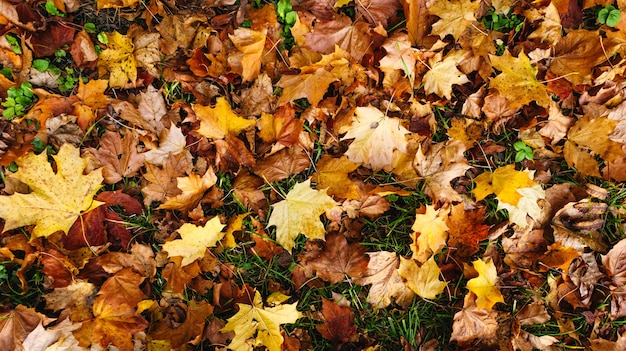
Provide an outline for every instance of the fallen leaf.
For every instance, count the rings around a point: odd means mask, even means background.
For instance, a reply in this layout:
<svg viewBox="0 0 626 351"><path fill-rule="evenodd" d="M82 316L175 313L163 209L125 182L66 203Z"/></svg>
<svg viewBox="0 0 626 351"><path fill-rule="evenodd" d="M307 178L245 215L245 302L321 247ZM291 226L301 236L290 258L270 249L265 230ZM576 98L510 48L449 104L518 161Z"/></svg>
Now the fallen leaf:
<svg viewBox="0 0 626 351"><path fill-rule="evenodd" d="M405 135L410 133L407 129L400 125L400 120L398 119L385 116L380 110L372 106L366 107L357 107L353 119L353 123L347 128L347 132L340 140L354 139L345 154L353 163L361 163L375 171L383 169L388 171L391 170L393 153L397 150L402 153L406 153L406 147L407 143Z"/></svg>
<svg viewBox="0 0 626 351"><path fill-rule="evenodd" d="M349 244L343 234L331 234L326 237L326 241L323 249L320 254L312 259L308 259L304 262L304 266L315 271L319 278L332 284L338 283L343 281L348 277L355 279L362 278L367 269L369 258L366 254L366 247L358 243Z"/></svg>
<svg viewBox="0 0 626 351"><path fill-rule="evenodd" d="M229 34L229 38L240 52L242 57L238 58L236 54L228 58L229 62L234 60L238 60L242 70L242 78L244 82L252 81L259 75L261 67L263 50L265 45L266 37L266 30L261 31L257 31L247 28L240 27L234 30L233 34Z"/></svg>
<svg viewBox="0 0 626 351"><path fill-rule="evenodd" d="M158 207L161 209L179 210L185 212L189 211L197 206L207 190L217 183L217 177L212 168L209 168L202 177L198 176L196 173L192 173L187 177L181 177L177 178L177 188L181 190L181 193L173 197L166 197L166 201Z"/></svg>
<svg viewBox="0 0 626 351"><path fill-rule="evenodd" d="M306 169L311 165L311 161L305 149L299 145L294 145L294 146L280 150L280 151L265 158L257 160L256 166L253 168L253 172L262 178L267 183L283 180Z"/></svg>
<svg viewBox="0 0 626 351"><path fill-rule="evenodd" d="M204 227L199 227L189 223L185 223L176 231L180 234L181 238L163 244L163 250L167 252L169 257L176 256L182 256L181 266L185 266L201 258L205 255L207 248L216 246L216 243L222 239L225 233L221 232L225 225L222 225L218 217L214 217L205 224Z"/></svg>
<svg viewBox="0 0 626 351"><path fill-rule="evenodd" d="M350 179L348 174L356 170L359 166L351 161L345 156L338 158L334 158L327 154L322 156L316 165L316 173L313 174L312 181L317 183L318 189L327 189L328 194L339 198L356 199L360 197L356 184Z"/></svg>
<svg viewBox="0 0 626 351"><path fill-rule="evenodd" d="M200 128L196 131L200 134L211 139L224 139L228 133L232 134L236 136L244 130L254 125L256 121L243 118L234 113L228 101L223 97L219 97L216 102L215 107L197 105L193 105L193 109L200 121Z"/></svg>
<svg viewBox="0 0 626 351"><path fill-rule="evenodd" d="M134 46L132 39L115 31L107 34L108 44L107 48L100 53L98 60L98 70L99 76L103 76L109 73L109 87L124 87L129 80L134 85L137 79L137 63L133 54Z"/></svg>
<svg viewBox="0 0 626 351"><path fill-rule="evenodd" d="M486 207L481 207L474 210L466 210L464 204L453 205L450 209L450 215L446 218L446 222L448 229L448 237L447 244L451 249L452 255L462 261L466 261L479 250L479 243L488 237L489 226L482 224L485 217Z"/></svg>
<svg viewBox="0 0 626 351"><path fill-rule="evenodd" d="M173 125L170 129L163 129L159 138L159 147L148 151L143 154L146 162L156 165L163 165L167 160L170 155L177 155L186 151L186 140L180 128Z"/></svg>
<svg viewBox="0 0 626 351"><path fill-rule="evenodd" d="M103 174L104 182L108 184L114 184L126 177L132 177L136 175L139 170L144 164L144 154L137 153L138 139L132 132L125 133L122 138L119 133L106 131L100 140L100 145L99 149L91 148L87 150L103 165Z"/></svg>
<svg viewBox="0 0 626 351"><path fill-rule="evenodd" d="M433 205L427 205L424 214L417 213L415 221L411 229L415 232L411 236L413 240L411 247L414 259L421 263L425 262L434 255L438 253L445 247L448 236L448 227L446 223L449 211L448 207L435 210Z"/></svg>
<svg viewBox="0 0 626 351"><path fill-rule="evenodd" d="M440 280L441 271L432 255L427 261L418 266L415 260L411 259L400 258L400 264L398 270L399 275L406 280L406 285L421 298L428 299L434 299L443 292L448 283Z"/></svg>
<svg viewBox="0 0 626 351"><path fill-rule="evenodd" d="M87 160L80 157L79 150L68 144L64 144L60 149L57 155L53 156L57 169L56 174L52 169L45 152L37 155L30 153L17 159L18 171L8 176L22 182L30 187L31 192L27 194L17 193L7 196L0 196L0 217L5 219L4 231L28 225L35 225L31 233L32 238L41 237L46 237L58 231L68 232L76 219L83 213L89 212L104 203L92 200L94 196L100 188L103 178L101 169L93 171L86 175L82 175L87 165Z"/></svg>
<svg viewBox="0 0 626 351"><path fill-rule="evenodd" d="M476 23L475 15L479 9L480 1L461 0L443 2L437 1L431 1L426 4L429 13L440 18L437 22L432 25L432 34L439 35L442 39L449 34L457 41L468 27Z"/></svg>
<svg viewBox="0 0 626 351"><path fill-rule="evenodd" d="M363 278L357 279L354 282L359 285L365 285L372 284L368 294L367 301L372 304L375 309L385 308L393 302L403 307L409 306L415 294L411 289L407 287L402 278L398 273L399 259L397 253L384 251L368 252L369 261L367 270Z"/></svg>
<svg viewBox="0 0 626 351"><path fill-rule="evenodd" d="M468 295L466 295L463 309L455 314L452 329L451 340L455 340L461 344L465 344L475 339L491 339L496 336L499 326L496 318L497 314L496 311L490 311L477 307L475 301Z"/></svg>
<svg viewBox="0 0 626 351"><path fill-rule="evenodd" d="M18 350L23 348L22 344L29 334L41 324L50 324L53 320L38 312L33 309L22 305L18 305L14 309L1 313L0 314L0 347L4 350Z"/></svg>
<svg viewBox="0 0 626 351"><path fill-rule="evenodd" d="M323 323L316 326L317 331L326 339L328 340L337 347L349 341L357 335L357 328L355 324L355 316L352 310L349 306L341 306L329 300L322 298L322 308L321 312L323 317Z"/></svg>
<svg viewBox="0 0 626 351"><path fill-rule="evenodd" d="M458 70L457 66L463 59L466 54L462 51L453 51L444 58L442 59L441 54L436 55L434 58L430 60L430 68L423 77L424 87L425 92L429 94L434 94L447 99L451 99L452 95L452 85L462 85L469 82L469 80L465 74Z"/></svg>
<svg viewBox="0 0 626 351"><path fill-rule="evenodd" d="M254 345L263 345L270 351L280 351L284 339L280 332L280 325L283 324L295 323L303 315L296 310L297 303L280 305L273 307L264 307L260 294L256 290L254 298L253 305L243 304L238 304L239 310L233 317L229 318L226 325L221 332L232 331L236 334L228 346L232 350L253 350L252 344L248 343L248 339L255 339Z"/></svg>
<svg viewBox="0 0 626 351"><path fill-rule="evenodd" d="M293 250L295 238L301 233L310 239L324 239L325 235L325 231L324 226L320 219L320 215L337 205L338 205L332 198L327 195L325 190L315 190L310 187L310 179L304 182L296 184L292 190L287 194L284 200L272 205L272 211L267 226L276 225L276 239L279 244L288 251Z"/></svg>
<svg viewBox="0 0 626 351"><path fill-rule="evenodd" d="M498 278L497 274L497 270L493 262L490 257L489 259L485 260L478 259L472 262L474 268L478 273L478 277L470 279L467 283L467 289L476 295L476 307L485 310L490 311L495 304L499 302L504 302L504 298L499 289L495 285Z"/></svg>
<svg viewBox="0 0 626 351"><path fill-rule="evenodd" d="M331 83L339 79L323 67L321 67L310 73L303 73L295 75L282 75L276 86L283 88L276 105L281 106L289 102L302 98L306 98L312 106L317 106L323 97Z"/></svg>

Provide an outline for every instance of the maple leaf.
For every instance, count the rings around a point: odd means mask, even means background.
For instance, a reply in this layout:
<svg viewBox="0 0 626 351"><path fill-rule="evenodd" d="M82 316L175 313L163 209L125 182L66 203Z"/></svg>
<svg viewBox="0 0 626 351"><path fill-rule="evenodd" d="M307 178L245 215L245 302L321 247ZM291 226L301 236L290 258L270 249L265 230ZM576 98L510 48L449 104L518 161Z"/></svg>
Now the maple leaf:
<svg viewBox="0 0 626 351"><path fill-rule="evenodd" d="M205 324L205 319L213 313L213 306L209 305L206 301L190 301L187 305L183 305L186 309L180 312L185 314L184 321L181 323L176 320L176 317L171 318L164 318L157 321L149 334L152 339L157 340L166 340L173 349L179 348L188 342L192 342L201 335ZM182 307L176 304L176 310ZM175 324L175 328L171 327Z"/></svg>
<svg viewBox="0 0 626 351"><path fill-rule="evenodd" d="M16 173L9 175L9 178L16 179L30 187L31 192L27 194L17 193L7 196L0 196L0 218L5 219L4 231L28 225L35 225L31 233L32 238L41 237L46 237L58 231L68 232L72 225L81 214L90 211L104 203L92 200L103 182L102 169L98 169L85 175L82 174L87 166L87 159L81 158L78 149L69 144L64 144L59 150L58 154L53 156L56 162L56 174L47 160L48 155L44 152L38 155L30 153L15 160L19 168Z"/></svg>
<svg viewBox="0 0 626 351"><path fill-rule="evenodd" d="M215 107L197 105L193 105L193 109L200 121L200 128L196 131L205 137L213 139L224 139L228 133L232 134L236 136L244 130L254 125L256 121L243 118L234 113L228 101L223 97L219 97L216 101Z"/></svg>
<svg viewBox="0 0 626 351"><path fill-rule="evenodd" d="M366 22L357 20L353 23L351 19L346 15L342 14L329 21L317 21L309 33L305 34L306 41L304 47L323 54L327 54L333 51L336 46L350 53L350 55L355 62L359 62L370 48L371 44L370 27Z"/></svg>
<svg viewBox="0 0 626 351"><path fill-rule="evenodd" d="M399 275L406 280L406 285L421 298L428 299L435 299L437 295L441 294L447 285L447 283L440 280L441 271L438 266L433 255L419 267L413 259L400 258L400 264L398 270Z"/></svg>
<svg viewBox="0 0 626 351"><path fill-rule="evenodd" d="M450 213L446 220L448 228L448 246L457 249L451 252L454 256L464 261L479 251L479 242L487 238L489 226L482 224L485 217L486 208L484 207L473 210L465 210L464 204L460 204L451 206Z"/></svg>
<svg viewBox="0 0 626 351"><path fill-rule="evenodd" d="M478 202L483 199L488 195L493 193L499 201L498 206L499 209L505 209L509 212L510 220L522 228L529 226L527 215L537 221L541 216L541 209L537 201L545 198L545 192L540 184L535 183L531 178L535 171L519 171L515 170L515 165L508 165L500 167L493 172L486 172L476 177L475 182L476 186L472 191L475 195Z"/></svg>
<svg viewBox="0 0 626 351"><path fill-rule="evenodd" d="M333 234L326 237L326 241L323 251L316 257L312 259L308 259L303 265L316 271L318 277L333 284L343 281L346 277L361 278L367 269L369 258L365 253L366 249L363 245L357 243L349 244L343 234Z"/></svg>
<svg viewBox="0 0 626 351"><path fill-rule="evenodd" d="M319 216L333 207L338 205L331 197L327 195L325 190L315 190L310 187L310 179L304 182L296 184L293 188L287 195L284 200L272 205L272 210L267 226L276 225L276 239L279 244L288 251L292 250L296 237L301 233L310 239L324 239L325 235L325 230Z"/></svg>
<svg viewBox="0 0 626 351"><path fill-rule="evenodd" d="M183 192L173 197L167 197L165 202L159 206L159 209L175 209L186 212L196 207L204 195L205 191L217 183L217 177L211 167L206 172L203 177L201 177L194 173L191 174L187 177L181 177L177 178L177 187Z"/></svg>
<svg viewBox="0 0 626 351"><path fill-rule="evenodd" d="M177 178L191 171L192 166L187 154L183 153L178 155L170 155L162 168L151 164L146 164L146 171L144 177L148 184L141 189L144 194L144 204L149 205L154 201L162 201L169 197L174 197L182 192L177 188Z"/></svg>
<svg viewBox="0 0 626 351"><path fill-rule="evenodd" d="M509 109L516 110L522 106L534 101L539 105L547 108L551 101L546 88L542 83L537 80L535 70L530 61L522 50L516 59L506 50L502 56L489 55L490 61L495 68L502 72L498 75L491 79L489 84L490 88L496 89L499 93L507 99Z"/></svg>
<svg viewBox="0 0 626 351"><path fill-rule="evenodd" d="M599 167L597 162L593 156L597 155L606 161L610 162L624 156L621 144L610 139L610 135L614 130L618 121L602 117L596 118L592 118L585 116L577 121L569 130L563 152L565 159L569 165L576 168L582 176L590 175L600 177Z"/></svg>
<svg viewBox="0 0 626 351"><path fill-rule="evenodd" d="M124 87L129 80L134 85L137 79L137 63L133 54L134 49L134 45L131 38L130 38L115 31L107 34L108 44L107 48L100 53L98 61L98 71L100 76L105 75L108 71L109 75L109 87Z"/></svg>
<svg viewBox="0 0 626 351"><path fill-rule="evenodd" d="M324 338L331 341L336 347L351 340L357 334L357 328L355 324L355 316L352 310L349 306L341 306L332 301L322 298L322 309L323 323L319 325L316 325L316 328Z"/></svg>
<svg viewBox="0 0 626 351"><path fill-rule="evenodd" d="M100 149L91 148L87 150L104 166L102 171L105 183L110 184L114 184L126 177L130 177L135 176L144 163L144 154L139 154L137 150L138 140L134 134L129 132L125 134L122 138L119 133L106 131L100 140Z"/></svg>
<svg viewBox="0 0 626 351"><path fill-rule="evenodd" d="M450 339L455 340L462 344L466 343L475 339L485 339L489 340L495 337L498 330L497 311L490 311L477 307L475 299L468 295L465 298L463 309L455 314L452 326L452 333Z"/></svg>
<svg viewBox="0 0 626 351"><path fill-rule="evenodd" d="M143 154L146 162L157 165L163 165L170 155L177 155L183 153L185 150L186 144L186 140L180 127L173 126L169 129L163 129L160 136L159 147L148 151Z"/></svg>
<svg viewBox="0 0 626 351"><path fill-rule="evenodd" d="M404 33L396 33L391 37L386 39L382 46L385 50L386 54L380 61L380 69L385 73L386 77L390 75L395 71L400 70L410 79L415 79L416 54L420 51L411 47L408 35Z"/></svg>
<svg viewBox="0 0 626 351"><path fill-rule="evenodd" d="M277 102L278 107L290 102L302 98L306 98L312 106L317 106L323 97L331 83L339 79L323 67L321 67L310 73L303 73L296 75L282 75L276 86L283 88L282 93Z"/></svg>
<svg viewBox="0 0 626 351"><path fill-rule="evenodd" d="M417 259L420 263L424 263L435 254L439 253L446 245L448 227L446 221L449 212L448 208L442 208L435 210L433 205L427 205L424 214L416 214L416 218L412 228L414 232L411 236L413 240L411 247L413 254L413 258Z"/></svg>
<svg viewBox="0 0 626 351"><path fill-rule="evenodd" d="M327 193L332 196L336 196L341 198L354 199L360 198L356 184L349 178L348 173L355 171L359 166L351 161L345 156L338 158L334 158L326 154L321 158L316 165L316 173L313 174L312 181L316 182L318 189L327 189Z"/></svg>
<svg viewBox="0 0 626 351"><path fill-rule="evenodd" d="M284 304L273 307L264 307L260 293L256 290L253 305L243 304L238 304L239 310L233 317L229 318L227 323L221 331L232 331L236 334L228 346L232 350L252 350L253 346L246 341L252 338L256 335L254 346L264 345L270 351L280 351L284 340L280 332L280 325L283 324L295 323L303 315L296 309L297 303L290 304Z"/></svg>
<svg viewBox="0 0 626 351"><path fill-rule="evenodd" d="M247 28L240 27L234 30L233 34L229 34L229 38L240 52L242 57L231 56L227 59L231 62L239 59L242 71L242 78L244 82L252 81L259 75L261 67L263 50L265 45L267 30L257 31Z"/></svg>
<svg viewBox="0 0 626 351"><path fill-rule="evenodd" d="M361 163L375 171L382 169L389 171L391 169L394 150L405 153L407 143L405 135L410 133L407 129L400 125L400 120L396 118L387 117L379 110L371 105L367 107L356 107L353 122L347 129L347 133L340 140L354 139L345 154L352 162Z"/></svg>
<svg viewBox="0 0 626 351"><path fill-rule="evenodd" d="M458 40L468 27L477 22L475 16L480 6L480 1L462 0L456 0L452 1L429 1L426 5L430 14L440 17L438 21L432 25L432 34L439 35L442 39L448 34L452 35L455 40Z"/></svg>
<svg viewBox="0 0 626 351"><path fill-rule="evenodd" d="M38 325L51 323L53 320L40 313L36 312L33 308L29 308L22 305L18 305L12 310L0 313L0 347L4 350L17 350L24 349L22 343L32 331L36 329Z"/></svg>
<svg viewBox="0 0 626 351"><path fill-rule="evenodd" d="M217 242L223 238L225 233L221 232L225 225L222 225L218 217L214 217L205 224L204 227L199 227L189 223L185 223L176 231L180 234L181 238L163 244L163 250L167 252L169 257L176 256L182 256L181 266L185 266L203 257L208 247L215 247Z"/></svg>
<svg viewBox="0 0 626 351"><path fill-rule="evenodd" d="M431 67L426 73L423 78L425 92L429 94L433 93L441 97L449 99L452 97L452 85L462 85L469 82L469 80L465 74L458 70L457 65L463 58L466 55L462 50L450 52L442 61L442 55L440 52L430 60Z"/></svg>
<svg viewBox="0 0 626 351"><path fill-rule="evenodd" d="M296 145L281 150L265 158L258 160L256 165L253 170L255 174L259 175L261 177L268 183L285 179L292 175L297 174L305 170L312 164L308 153L301 145Z"/></svg>
<svg viewBox="0 0 626 351"><path fill-rule="evenodd" d="M476 295L476 306L480 309L491 311L492 307L498 302L504 302L504 299L499 289L495 285L497 278L497 270L491 258L489 258L485 261L479 259L472 262L474 268L478 273L478 277L470 279L467 283L467 288Z"/></svg>
<svg viewBox="0 0 626 351"><path fill-rule="evenodd" d="M425 178L425 193L430 196L435 201L447 202L454 201L463 201L463 197L451 186L450 182L454 179L465 175L466 170L471 168L463 154L467 147L459 140L452 139L445 142L434 144L425 154L420 143L413 162L413 166L418 176Z"/></svg>
<svg viewBox="0 0 626 351"><path fill-rule="evenodd" d="M372 284L366 300L373 305L375 309L385 308L390 305L392 301L403 307L409 306L414 296L413 291L407 287L402 278L398 272L399 259L397 253L384 251L368 252L369 261L367 270L363 278L357 279L354 282L359 285L365 285Z"/></svg>

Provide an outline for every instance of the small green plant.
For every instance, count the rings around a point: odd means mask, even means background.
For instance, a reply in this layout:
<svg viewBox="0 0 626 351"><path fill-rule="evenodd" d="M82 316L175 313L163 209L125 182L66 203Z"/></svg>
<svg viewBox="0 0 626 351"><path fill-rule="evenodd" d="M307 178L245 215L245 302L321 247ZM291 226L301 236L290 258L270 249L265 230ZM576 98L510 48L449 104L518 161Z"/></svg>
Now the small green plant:
<svg viewBox="0 0 626 351"><path fill-rule="evenodd" d="M291 32L291 29L295 24L297 20L297 16L296 12L292 10L292 6L290 0L279 0L277 4L276 10L278 17L279 23L283 24L283 31L282 35L284 39L283 46L287 49L289 49L295 45L295 40Z"/></svg>
<svg viewBox="0 0 626 351"><path fill-rule="evenodd" d="M1 115L10 120L14 118L23 116L29 107L36 102L37 98L32 91L32 85L27 82L23 82L19 88L13 87L9 88L6 100L1 105L6 108Z"/></svg>
<svg viewBox="0 0 626 351"><path fill-rule="evenodd" d="M615 27L619 21L621 16L620 10L611 5L607 5L607 6L603 8L598 12L597 19L599 23L604 24L610 27Z"/></svg>
<svg viewBox="0 0 626 351"><path fill-rule="evenodd" d="M21 55L22 53L21 47L21 43L17 36L13 35L6 35L5 37L12 50L15 54Z"/></svg>
<svg viewBox="0 0 626 351"><path fill-rule="evenodd" d="M52 16L65 17L65 14L59 11L59 10L54 3L55 2L49 1L47 1L45 5L46 12Z"/></svg>
<svg viewBox="0 0 626 351"><path fill-rule="evenodd" d="M533 161L533 152L532 148L531 148L522 141L516 141L513 146L516 151L515 162L520 162L526 159L526 160Z"/></svg>
<svg viewBox="0 0 626 351"><path fill-rule="evenodd" d="M524 17L512 13L513 9L510 10L508 14L496 14L494 8L490 7L486 15L479 20L479 21L483 23L485 27L490 30L494 30L500 32L507 33L513 30L517 33L522 29L524 22Z"/></svg>

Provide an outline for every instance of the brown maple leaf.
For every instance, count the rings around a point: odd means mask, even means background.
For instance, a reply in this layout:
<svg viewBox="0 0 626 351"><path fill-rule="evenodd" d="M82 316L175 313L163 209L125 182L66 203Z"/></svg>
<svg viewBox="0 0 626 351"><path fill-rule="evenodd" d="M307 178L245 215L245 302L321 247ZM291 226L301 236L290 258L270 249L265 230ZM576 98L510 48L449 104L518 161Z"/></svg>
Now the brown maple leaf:
<svg viewBox="0 0 626 351"><path fill-rule="evenodd" d="M367 269L369 258L366 254L366 247L358 243L348 244L347 240L343 234L328 234L323 249L316 258L306 260L303 265L316 271L318 277L333 284L344 281L348 277L355 279L362 278Z"/></svg>
<svg viewBox="0 0 626 351"><path fill-rule="evenodd" d="M144 155L137 152L138 140L134 133L128 132L122 138L118 132L107 131L100 140L100 149L92 148L88 149L103 166L103 173L104 181L109 184L114 184L120 181L125 177L130 177L135 176L144 163Z"/></svg>
<svg viewBox="0 0 626 351"><path fill-rule="evenodd" d="M352 310L349 306L341 306L332 301L322 298L322 309L323 323L319 325L316 325L316 328L324 338L332 342L337 349L341 345L351 340L357 336L357 329L355 323L355 316Z"/></svg>
<svg viewBox="0 0 626 351"><path fill-rule="evenodd" d="M280 150L280 151L265 158L258 160L256 165L253 169L253 172L264 179L268 183L285 179L294 174L300 173L309 167L311 163L310 159L304 148L299 145L294 145L294 146Z"/></svg>

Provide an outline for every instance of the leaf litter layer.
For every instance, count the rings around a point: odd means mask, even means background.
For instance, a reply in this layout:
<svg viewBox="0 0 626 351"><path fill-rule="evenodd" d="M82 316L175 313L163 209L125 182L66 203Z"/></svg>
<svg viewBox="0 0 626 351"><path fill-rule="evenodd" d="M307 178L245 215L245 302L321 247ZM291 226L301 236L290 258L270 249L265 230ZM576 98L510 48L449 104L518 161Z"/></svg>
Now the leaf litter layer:
<svg viewBox="0 0 626 351"><path fill-rule="evenodd" d="M0 1L1 186L0 191L0 348L8 350L134 350L252 349L285 350L501 350L626 349L626 322L624 233L626 164L625 111L626 26L625 1L542 2L405 0L327 1L95 1Z"/></svg>

